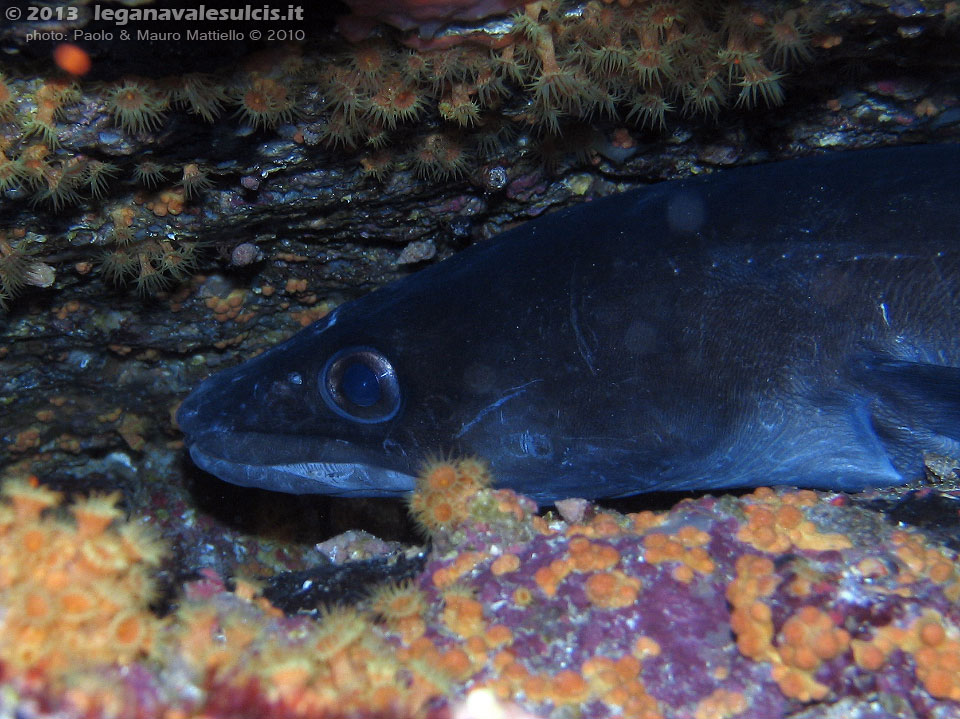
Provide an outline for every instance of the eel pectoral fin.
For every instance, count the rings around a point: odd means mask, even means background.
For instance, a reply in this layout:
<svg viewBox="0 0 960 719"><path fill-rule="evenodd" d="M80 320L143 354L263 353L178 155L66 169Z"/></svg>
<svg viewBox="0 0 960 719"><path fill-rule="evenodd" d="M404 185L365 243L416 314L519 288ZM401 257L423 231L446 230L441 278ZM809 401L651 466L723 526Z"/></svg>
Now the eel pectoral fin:
<svg viewBox="0 0 960 719"><path fill-rule="evenodd" d="M854 378L877 398L882 407L896 417L908 418L912 429L924 431L960 442L960 368L902 360L881 356L861 357L853 371Z"/></svg>

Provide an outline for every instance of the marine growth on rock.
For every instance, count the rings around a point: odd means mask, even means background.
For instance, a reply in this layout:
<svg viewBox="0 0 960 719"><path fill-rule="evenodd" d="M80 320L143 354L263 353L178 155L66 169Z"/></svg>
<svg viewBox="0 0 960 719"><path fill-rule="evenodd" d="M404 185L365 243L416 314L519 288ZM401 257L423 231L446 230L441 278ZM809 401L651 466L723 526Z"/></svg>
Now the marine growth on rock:
<svg viewBox="0 0 960 719"><path fill-rule="evenodd" d="M424 571L411 581L376 588L359 607L330 607L314 617L285 617L260 596L257 583L237 577L231 587L209 569L180 589L173 613L161 619L148 607L155 594L152 575L167 550L155 536L124 518L113 496L74 501L69 521L58 517L60 496L32 480L6 483L0 508L0 709L12 714L40 698L65 716L334 716L443 717L487 696L514 716L773 719L817 712L870 710L869 717L960 717L960 577L956 553L851 505L844 495L761 488L746 496L687 499L668 511L622 514L570 499L542 516L531 501L508 490L494 490L482 461L434 461L425 471L409 506L434 546Z"/></svg>

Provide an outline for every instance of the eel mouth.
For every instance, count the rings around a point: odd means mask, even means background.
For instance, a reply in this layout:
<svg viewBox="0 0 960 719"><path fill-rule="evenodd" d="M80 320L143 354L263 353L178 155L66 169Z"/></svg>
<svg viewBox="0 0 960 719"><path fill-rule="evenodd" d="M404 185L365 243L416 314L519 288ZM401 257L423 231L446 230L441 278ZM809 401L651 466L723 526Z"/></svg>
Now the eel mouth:
<svg viewBox="0 0 960 719"><path fill-rule="evenodd" d="M338 496L392 497L404 495L414 489L415 478L402 451L395 449L391 451L375 445L368 446L319 434L252 431L246 427L275 427L279 424L272 417L257 424L256 415L245 407L251 396L248 383L242 381L249 370L244 365L206 380L185 399L178 410L176 420L183 434L192 459L197 466L223 480L237 485L296 494L324 494ZM254 417L244 426L237 426L236 416L245 412ZM223 410L224 406L233 407L230 411Z"/></svg>
<svg viewBox="0 0 960 719"><path fill-rule="evenodd" d="M289 435L248 432L231 432L217 431L186 437L191 457L197 466L225 481L238 485L296 494L324 494L336 496L379 496L383 497L400 496L413 490L416 478L406 472L382 466L371 454L345 441Z"/></svg>

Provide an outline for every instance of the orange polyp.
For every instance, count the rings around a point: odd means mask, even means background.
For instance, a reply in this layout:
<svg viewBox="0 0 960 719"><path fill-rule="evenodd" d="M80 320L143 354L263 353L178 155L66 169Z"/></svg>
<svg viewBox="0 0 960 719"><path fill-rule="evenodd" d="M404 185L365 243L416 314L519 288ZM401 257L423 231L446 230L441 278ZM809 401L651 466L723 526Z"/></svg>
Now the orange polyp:
<svg viewBox="0 0 960 719"><path fill-rule="evenodd" d="M389 620L398 620L413 617L422 612L426 606L426 601L423 593L412 582L408 581L400 584L386 585L375 591L371 597L372 605L375 611Z"/></svg>
<svg viewBox="0 0 960 719"><path fill-rule="evenodd" d="M95 537L101 535L114 520L124 515L116 506L121 496L119 492L114 492L106 495L93 495L75 502L70 508L77 524L78 534L83 537Z"/></svg>
<svg viewBox="0 0 960 719"><path fill-rule="evenodd" d="M820 659L810 647L803 646L796 648L790 662L784 656L784 661L800 669L807 671L812 671L819 667L820 663Z"/></svg>
<svg viewBox="0 0 960 719"><path fill-rule="evenodd" d="M803 681L798 674L790 673L783 677L780 683L780 690L789 697L795 697L799 698L803 697L804 685Z"/></svg>
<svg viewBox="0 0 960 719"><path fill-rule="evenodd" d="M441 589L448 587L457 579L451 576L451 572L445 567L441 567L434 571L431 576L431 580L434 586Z"/></svg>
<svg viewBox="0 0 960 719"><path fill-rule="evenodd" d="M391 625L392 629L398 633L404 642L409 643L423 636L426 631L426 623L420 616L408 616L397 620Z"/></svg>
<svg viewBox="0 0 960 719"><path fill-rule="evenodd" d="M769 622L771 619L771 609L767 604L758 601L752 603L749 607L749 614L752 619L757 622Z"/></svg>
<svg viewBox="0 0 960 719"><path fill-rule="evenodd" d="M702 573L709 573L714 571L715 565L706 549L702 547L695 547L688 553L687 563L694 569Z"/></svg>
<svg viewBox="0 0 960 719"><path fill-rule="evenodd" d="M489 487L492 481L490 470L487 464L482 460L470 457L464 457L457 464L458 476L466 483L480 488L485 487Z"/></svg>
<svg viewBox="0 0 960 719"><path fill-rule="evenodd" d="M938 583L944 583L952 577L954 572L954 566L950 561L941 558L934 561L928 571L931 580Z"/></svg>
<svg viewBox="0 0 960 719"><path fill-rule="evenodd" d="M351 63L354 68L361 73L366 75L373 76L387 64L387 59L386 48L372 43L369 43L353 48Z"/></svg>
<svg viewBox="0 0 960 719"><path fill-rule="evenodd" d="M456 483L457 479L457 473L455 468L452 464L444 462L436 465L428 470L425 476L424 483L427 489L434 491L443 491L451 489Z"/></svg>
<svg viewBox="0 0 960 719"><path fill-rule="evenodd" d="M571 542L570 548L573 561L572 566L575 571L586 572L586 571L610 569L618 563L620 558L619 552L613 546L602 544L595 544L582 537L575 537ZM583 540L576 544L579 540Z"/></svg>
<svg viewBox="0 0 960 719"><path fill-rule="evenodd" d="M551 597L555 595L557 588L558 580L549 567L540 567L534 574L534 580L538 586L547 596Z"/></svg>
<svg viewBox="0 0 960 719"><path fill-rule="evenodd" d="M758 633L749 630L738 633L737 642L738 649L742 655L756 659L761 655L767 644L765 638Z"/></svg>
<svg viewBox="0 0 960 719"><path fill-rule="evenodd" d="M310 676L310 668L297 662L286 662L270 670L269 679L271 687L280 695L290 695L301 690L306 684Z"/></svg>
<svg viewBox="0 0 960 719"><path fill-rule="evenodd" d="M38 618L46 616L49 611L49 606L45 597L39 594L31 594L26 597L25 604L25 612L29 617Z"/></svg>
<svg viewBox="0 0 960 719"><path fill-rule="evenodd" d="M694 719L727 719L743 712L747 707L747 700L742 692L734 692L722 689L717 689L710 695L702 700L699 704L694 715Z"/></svg>
<svg viewBox="0 0 960 719"><path fill-rule="evenodd" d="M512 661L503 666L501 673L502 678L514 683L524 682L531 674L523 665L516 661Z"/></svg>
<svg viewBox="0 0 960 719"><path fill-rule="evenodd" d="M514 554L503 554L491 563L490 570L496 576L500 576L517 570L520 566L520 560L518 556Z"/></svg>
<svg viewBox="0 0 960 719"><path fill-rule="evenodd" d="M705 544L709 541L709 534L691 525L685 525L678 530L676 534L677 539L682 542L685 546L699 546Z"/></svg>
<svg viewBox="0 0 960 719"><path fill-rule="evenodd" d="M548 698L550 686L545 677L541 675L532 675L524 678L522 682L522 688L528 699L533 702L541 702Z"/></svg>
<svg viewBox="0 0 960 719"><path fill-rule="evenodd" d="M842 651L846 642L843 641L846 633L841 630L825 632L816 637L812 649L816 656L820 659L830 659L836 656Z"/></svg>
<svg viewBox="0 0 960 719"><path fill-rule="evenodd" d="M637 599L638 593L638 587L628 583L622 583L617 586L613 599L615 607L624 607L634 603Z"/></svg>
<svg viewBox="0 0 960 719"><path fill-rule="evenodd" d="M955 640L945 647L941 647L940 666L952 672L956 675L960 674L960 643ZM960 688L960 676L958 676L958 688Z"/></svg>
<svg viewBox="0 0 960 719"><path fill-rule="evenodd" d="M621 680L628 681L636 679L640 672L641 667L640 662L636 657L629 655L625 655L615 661L614 670Z"/></svg>
<svg viewBox="0 0 960 719"><path fill-rule="evenodd" d="M131 615L118 622L113 633L114 638L122 645L133 645L142 637L144 628L143 623L140 617L136 615Z"/></svg>
<svg viewBox="0 0 960 719"><path fill-rule="evenodd" d="M563 703L576 704L584 701L589 697L590 691L589 686L585 680L578 674L570 670L562 670L553 678L552 685L552 696L559 703Z"/></svg>
<svg viewBox="0 0 960 719"><path fill-rule="evenodd" d="M649 657L659 656L661 652L661 647L652 637L642 636L635 641L633 648L633 654L639 659L643 659Z"/></svg>
<svg viewBox="0 0 960 719"><path fill-rule="evenodd" d="M446 525L452 521L456 514L452 504L448 501L442 500L434 500L432 511L432 520L439 525Z"/></svg>
<svg viewBox="0 0 960 719"><path fill-rule="evenodd" d="M581 552L580 554L571 554L571 562L574 572L588 572L592 569L594 569L594 560L592 556L586 552Z"/></svg>
<svg viewBox="0 0 960 719"><path fill-rule="evenodd" d="M599 655L588 658L581 663L581 671L582 675L588 678L595 676L606 671L612 671L614 664L614 660L608 656Z"/></svg>
<svg viewBox="0 0 960 719"><path fill-rule="evenodd" d="M612 688L603 695L604 702L615 706L624 707L630 700L631 696L628 690L623 687L618 686Z"/></svg>
<svg viewBox="0 0 960 719"><path fill-rule="evenodd" d="M670 560L679 560L683 555L683 547L678 542L671 540L665 544L663 551L666 558Z"/></svg>
<svg viewBox="0 0 960 719"><path fill-rule="evenodd" d="M78 535L87 537L96 536L102 534L109 524L113 521L113 517L78 511L73 512L77 520Z"/></svg>
<svg viewBox="0 0 960 719"><path fill-rule="evenodd" d="M412 642L409 647L410 656L425 659L430 658L431 660L435 658L437 654L436 647L433 642L429 637L423 636Z"/></svg>
<svg viewBox="0 0 960 719"><path fill-rule="evenodd" d="M21 547L28 552L33 553L38 553L45 547L46 541L46 535L39 528L25 532L22 536L21 543Z"/></svg>
<svg viewBox="0 0 960 719"><path fill-rule="evenodd" d="M454 648L444 652L441 656L440 666L447 672L456 679L463 680L469 677L473 671L473 666L468 654L461 649Z"/></svg>
<svg viewBox="0 0 960 719"><path fill-rule="evenodd" d="M799 621L794 621L791 619L786 622L782 630L782 634L785 641L792 645L798 646L802 645L806 638L807 630Z"/></svg>
<svg viewBox="0 0 960 719"><path fill-rule="evenodd" d="M9 481L4 484L3 493L12 503L18 519L24 524L33 519L37 519L43 510L59 503L62 495L39 485L36 477L32 476L26 480ZM29 148L23 152L27 154ZM40 148L45 152L47 148Z"/></svg>
<svg viewBox="0 0 960 719"><path fill-rule="evenodd" d="M491 662L493 669L501 673L509 666L515 664L515 658L512 652L505 650L501 650L494 655ZM481 652L481 656L485 656L485 652Z"/></svg>
<svg viewBox="0 0 960 719"><path fill-rule="evenodd" d="M773 574L774 569L774 565L771 559L755 555L743 555L737 559L736 568L738 574L761 575Z"/></svg>
<svg viewBox="0 0 960 719"><path fill-rule="evenodd" d="M775 526L776 522L776 515L768 508L756 505L747 505L745 508L748 515L749 523L758 527L763 526Z"/></svg>
<svg viewBox="0 0 960 719"><path fill-rule="evenodd" d="M886 656L882 650L873 644L860 642L854 645L854 657L858 666L869 671L877 671L883 666L886 661Z"/></svg>
<svg viewBox="0 0 960 719"><path fill-rule="evenodd" d="M784 502L790 504L795 504L803 506L815 506L819 501L816 493L812 490L798 490L784 495Z"/></svg>
<svg viewBox="0 0 960 719"><path fill-rule="evenodd" d="M584 554L589 551L591 544L590 540L586 537L582 536L574 536L569 540L568 547L571 554L574 555Z"/></svg>
<svg viewBox="0 0 960 719"><path fill-rule="evenodd" d="M484 636L488 646L494 648L511 643L513 640L513 634L509 627L500 624L489 627Z"/></svg>
<svg viewBox="0 0 960 719"><path fill-rule="evenodd" d="M804 520L804 516L801 510L794 506L787 505L782 507L777 510L776 515L777 523L786 528L791 528L799 526Z"/></svg>
<svg viewBox="0 0 960 719"><path fill-rule="evenodd" d="M946 699L953 698L953 694L957 685L957 677L946 670L940 669L934 669L928 673L923 681L924 687L931 696L940 699Z"/></svg>
<svg viewBox="0 0 960 719"><path fill-rule="evenodd" d="M812 697L809 687L804 674L800 672L787 670L787 671L775 673L774 677L784 695L804 701L809 701Z"/></svg>
<svg viewBox="0 0 960 719"><path fill-rule="evenodd" d="M586 585L586 592L591 601L595 603L600 603L610 596L613 592L616 586L616 581L613 575L609 573L592 574L587 580Z"/></svg>
<svg viewBox="0 0 960 719"><path fill-rule="evenodd" d="M755 542L758 546L766 548L773 548L776 544L778 538L774 529L769 526L761 524L756 527L754 531L754 536Z"/></svg>
<svg viewBox="0 0 960 719"><path fill-rule="evenodd" d="M467 637L480 634L484 631L483 605L475 599L461 598L455 602L449 602L443 613L444 622L450 630L463 637Z"/></svg>
<svg viewBox="0 0 960 719"><path fill-rule="evenodd" d="M90 596L79 592L68 593L61 595L60 600L61 609L68 614L81 614L89 611L93 608L94 603Z"/></svg>
<svg viewBox="0 0 960 719"><path fill-rule="evenodd" d="M640 585L640 581L615 570L611 572L600 572L590 575L585 584L585 592L589 600L595 605L602 608L620 608L630 605L636 600Z"/></svg>
<svg viewBox="0 0 960 719"><path fill-rule="evenodd" d="M72 582L72 578L70 573L59 568L54 570L44 572L42 583L46 590L54 593L64 591Z"/></svg>
<svg viewBox="0 0 960 719"><path fill-rule="evenodd" d="M486 661L487 653L487 642L479 634L475 634L471 637L467 637L467 639L463 644L463 648L474 662L481 663Z"/></svg>
<svg viewBox="0 0 960 719"><path fill-rule="evenodd" d="M529 589L525 587L519 587L512 593L512 598L515 604L519 606L528 606L533 600L533 596Z"/></svg>

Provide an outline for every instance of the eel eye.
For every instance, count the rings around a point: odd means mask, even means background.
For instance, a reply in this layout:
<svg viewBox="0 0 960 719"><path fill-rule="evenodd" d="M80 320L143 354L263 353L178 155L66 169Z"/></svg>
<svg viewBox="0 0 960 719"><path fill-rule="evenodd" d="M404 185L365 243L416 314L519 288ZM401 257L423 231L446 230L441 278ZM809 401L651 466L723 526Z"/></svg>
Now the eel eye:
<svg viewBox="0 0 960 719"><path fill-rule="evenodd" d="M339 351L329 359L321 372L320 383L321 394L328 407L339 415L356 422L373 423L387 421L396 415L400 406L400 389L395 370L386 357L377 350L367 347L351 347Z"/></svg>

